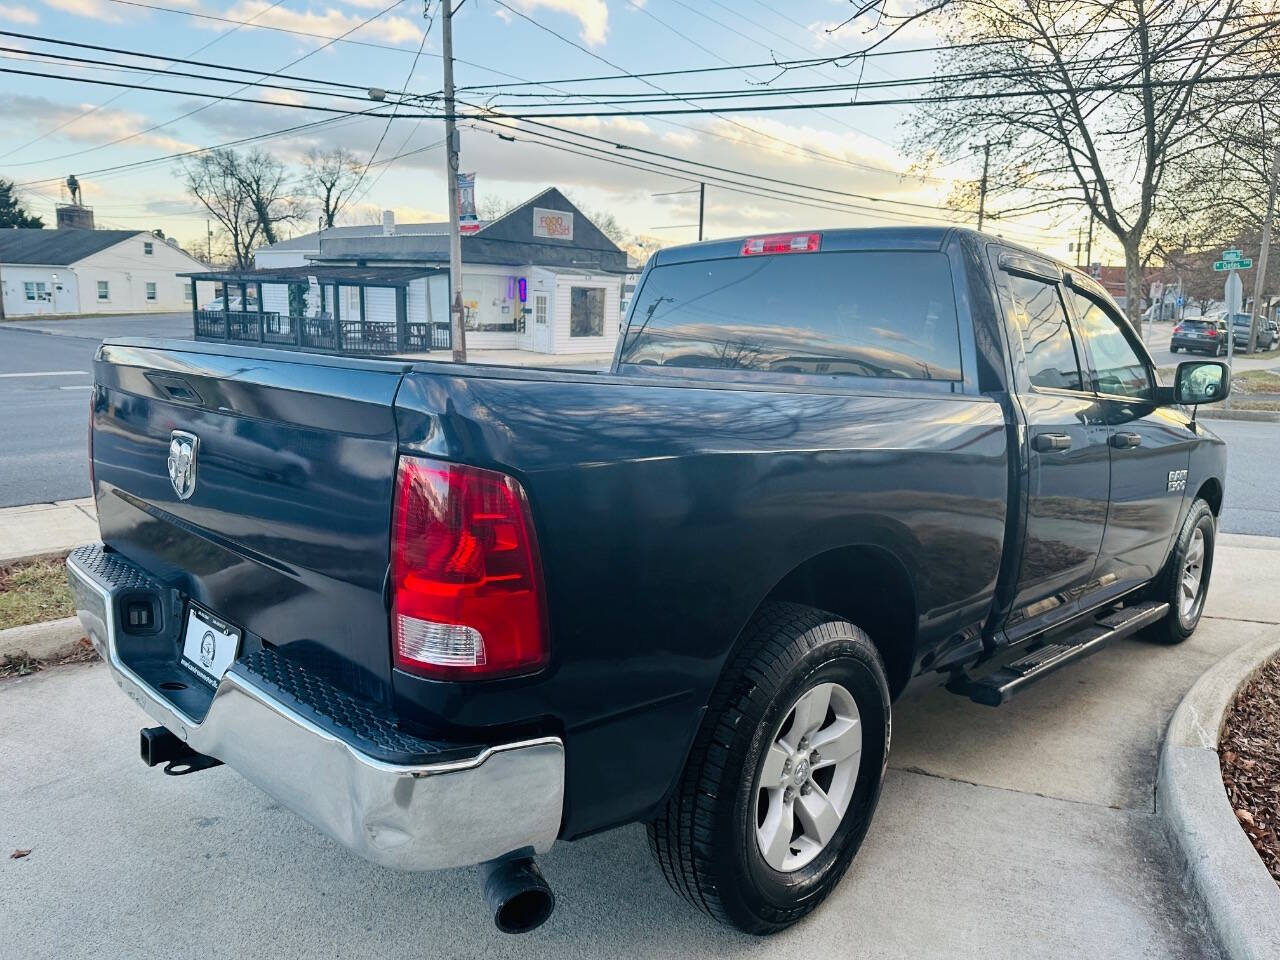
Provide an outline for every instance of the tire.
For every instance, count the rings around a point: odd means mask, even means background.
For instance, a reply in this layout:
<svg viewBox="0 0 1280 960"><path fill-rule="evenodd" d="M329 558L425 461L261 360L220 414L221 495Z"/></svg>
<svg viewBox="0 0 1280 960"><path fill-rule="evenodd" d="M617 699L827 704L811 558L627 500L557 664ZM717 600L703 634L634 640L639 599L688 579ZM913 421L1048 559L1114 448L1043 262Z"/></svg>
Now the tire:
<svg viewBox="0 0 1280 960"><path fill-rule="evenodd" d="M1180 644L1193 634L1201 618L1212 572L1216 535L1216 520L1207 502L1198 498L1193 504L1178 534L1168 563L1161 575L1152 585L1146 596L1151 599L1169 603L1170 609L1166 617L1149 628L1152 638L1167 644ZM1191 567L1198 562L1199 572L1194 594L1185 602L1187 589L1190 585Z"/></svg>
<svg viewBox="0 0 1280 960"><path fill-rule="evenodd" d="M1179 348L1175 346L1171 345L1170 348L1170 354L1174 354L1178 353Z"/></svg>
<svg viewBox="0 0 1280 960"><path fill-rule="evenodd" d="M818 907L843 876L864 838L878 800L886 768L891 728L890 696L883 663L869 637L856 626L829 613L796 603L764 604L746 628L739 647L714 690L683 773L664 810L647 826L650 848L670 886L695 907L719 921L753 934L769 934L786 928ZM799 733L802 718L822 710L816 728L810 718L803 729L817 730L807 755ZM830 756L851 749L853 728L861 728L860 754L833 763ZM826 758L812 755L826 742L833 745Z"/></svg>

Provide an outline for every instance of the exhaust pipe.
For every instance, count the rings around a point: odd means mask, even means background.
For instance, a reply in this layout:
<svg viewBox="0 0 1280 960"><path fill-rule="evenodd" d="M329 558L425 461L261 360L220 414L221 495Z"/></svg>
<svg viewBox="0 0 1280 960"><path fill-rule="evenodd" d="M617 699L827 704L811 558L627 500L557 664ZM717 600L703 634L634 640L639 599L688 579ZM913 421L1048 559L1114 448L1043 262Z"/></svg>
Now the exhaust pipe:
<svg viewBox="0 0 1280 960"><path fill-rule="evenodd" d="M529 856L488 862L483 865L483 894L498 930L510 934L527 933L537 928L549 918L555 906L554 894L533 859Z"/></svg>

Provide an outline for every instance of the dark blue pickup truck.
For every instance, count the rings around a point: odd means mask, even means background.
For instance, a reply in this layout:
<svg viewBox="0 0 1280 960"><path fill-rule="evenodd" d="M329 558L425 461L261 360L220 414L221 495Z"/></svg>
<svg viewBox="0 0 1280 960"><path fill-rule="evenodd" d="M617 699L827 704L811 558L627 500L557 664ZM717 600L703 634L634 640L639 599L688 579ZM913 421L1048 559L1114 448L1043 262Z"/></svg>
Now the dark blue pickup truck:
<svg viewBox="0 0 1280 960"><path fill-rule="evenodd" d="M813 910L840 879L870 826L889 753L891 706L915 680L994 706L1041 677L1135 630L1174 644L1196 629L1208 587L1224 490L1225 446L1196 420L1194 405L1223 398L1230 382L1218 361L1183 362L1168 386L1106 292L1088 277L1029 251L965 230L910 228L811 232L703 243L658 252L644 270L610 371L602 373L347 358L181 341L117 340L100 347L92 400L91 462L102 543L75 550L67 564L80 615L120 687L160 725L142 731L142 758L174 775L226 764L361 856L406 871L486 864L486 894L501 930L527 930L547 918L554 897L532 858L553 843L644 820L653 852L674 889L707 914L751 932L778 931Z"/></svg>

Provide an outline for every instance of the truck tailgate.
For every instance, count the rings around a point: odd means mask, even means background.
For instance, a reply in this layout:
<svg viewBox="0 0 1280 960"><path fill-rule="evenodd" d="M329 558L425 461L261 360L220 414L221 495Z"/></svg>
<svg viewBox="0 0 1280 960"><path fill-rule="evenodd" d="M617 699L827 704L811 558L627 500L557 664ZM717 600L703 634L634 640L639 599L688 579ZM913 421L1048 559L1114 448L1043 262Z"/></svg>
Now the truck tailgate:
<svg viewBox="0 0 1280 960"><path fill-rule="evenodd" d="M283 649L346 689L385 704L389 699L390 657L383 589L388 565L389 523L397 446L393 401L407 365L176 341L118 341L104 344L98 355L92 408L94 491L103 542L255 639ZM193 491L171 480L168 459L175 430L197 438Z"/></svg>

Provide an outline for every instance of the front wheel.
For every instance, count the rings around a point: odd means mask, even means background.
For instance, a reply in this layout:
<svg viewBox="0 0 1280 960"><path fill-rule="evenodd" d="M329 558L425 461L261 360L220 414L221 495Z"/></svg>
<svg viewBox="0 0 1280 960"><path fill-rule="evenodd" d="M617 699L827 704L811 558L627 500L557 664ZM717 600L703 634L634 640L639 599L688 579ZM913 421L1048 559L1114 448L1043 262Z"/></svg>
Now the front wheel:
<svg viewBox="0 0 1280 960"><path fill-rule="evenodd" d="M1193 634L1202 615L1212 570L1216 537L1216 520L1207 502L1198 498L1193 504L1175 542L1173 550L1165 570L1148 592L1151 599L1169 603L1169 611L1165 618L1151 627L1153 638L1169 644L1181 643Z"/></svg>
<svg viewBox="0 0 1280 960"><path fill-rule="evenodd" d="M861 844L880 795L890 740L890 700L883 662L871 641L861 629L831 614L793 603L770 603L761 608L746 629L740 648L716 687L680 781L665 809L647 828L651 849L670 886L699 910L748 933L767 934L786 928L814 910L838 883Z"/></svg>

